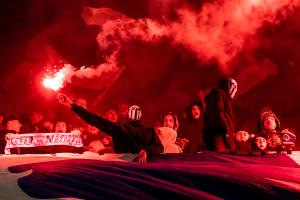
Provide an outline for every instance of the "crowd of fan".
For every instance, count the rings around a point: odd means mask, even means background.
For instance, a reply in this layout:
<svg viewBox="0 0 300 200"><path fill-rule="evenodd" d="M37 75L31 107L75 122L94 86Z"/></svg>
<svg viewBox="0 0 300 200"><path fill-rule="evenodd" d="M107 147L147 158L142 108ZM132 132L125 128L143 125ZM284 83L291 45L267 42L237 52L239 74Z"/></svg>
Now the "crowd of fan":
<svg viewBox="0 0 300 200"><path fill-rule="evenodd" d="M66 121L57 121L55 122L45 119L42 112L35 111L30 113L28 122L22 122L18 117L14 116L0 117L1 122L0 141L0 154L3 154L6 142L12 134L33 133L64 133L76 130L80 131L83 144L82 149L58 146L54 147L25 148L11 152L20 154L25 153L51 153L66 152L81 153L84 151L89 151L100 154L107 153L134 153L138 154L137 161L145 163L148 156L163 153L196 153L205 150L210 150L225 153L254 154L267 154L270 150L279 153L285 149L290 153L296 138L295 134L287 129L281 130L280 123L275 113L269 108L263 108L258 115L257 130L252 132L245 127L237 129L232 125L231 112L231 100L230 96L237 86L231 79L226 79L225 88L221 80L218 88L213 89L207 96L204 101L198 100L193 101L182 115L182 121L179 122L178 117L172 112L162 113L160 119L150 128L144 126L141 121L142 115L142 111L140 107L135 105L120 104L118 109L108 109L104 115L100 116L88 111L86 100L82 99L73 100L65 95L59 94L59 102L69 107L75 113L69 125Z"/></svg>

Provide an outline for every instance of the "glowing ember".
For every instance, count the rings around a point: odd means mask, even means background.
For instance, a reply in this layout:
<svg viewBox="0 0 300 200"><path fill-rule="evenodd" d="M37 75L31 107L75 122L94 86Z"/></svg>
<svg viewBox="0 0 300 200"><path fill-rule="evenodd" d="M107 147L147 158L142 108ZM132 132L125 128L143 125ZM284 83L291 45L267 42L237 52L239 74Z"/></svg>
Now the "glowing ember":
<svg viewBox="0 0 300 200"><path fill-rule="evenodd" d="M46 76L43 81L43 84L44 86L53 90L56 91L60 89L64 86L64 84L66 77L66 69L64 68L60 70L56 73L55 73L53 77Z"/></svg>

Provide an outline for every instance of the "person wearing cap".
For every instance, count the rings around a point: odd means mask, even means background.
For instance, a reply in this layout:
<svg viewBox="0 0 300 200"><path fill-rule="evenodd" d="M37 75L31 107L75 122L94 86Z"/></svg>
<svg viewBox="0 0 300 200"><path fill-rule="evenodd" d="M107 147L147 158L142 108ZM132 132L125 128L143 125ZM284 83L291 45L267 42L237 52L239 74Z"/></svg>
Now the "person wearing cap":
<svg viewBox="0 0 300 200"><path fill-rule="evenodd" d="M128 120L124 123L116 122L112 122L104 118L90 112L74 103L70 98L63 94L59 94L58 97L60 103L69 107L72 111L86 122L111 136L113 141L114 149L116 153L138 153L137 162L146 162L147 157L153 155L163 153L164 149L157 134L155 132L154 128L148 128L142 125L140 120L142 115L141 110L138 106L134 105L128 109Z"/></svg>
<svg viewBox="0 0 300 200"><path fill-rule="evenodd" d="M280 122L276 115L269 107L265 107L260 111L257 123L258 135L265 138L267 142L267 150L275 150L279 153L281 152L282 148L281 140L280 135Z"/></svg>
<svg viewBox="0 0 300 200"><path fill-rule="evenodd" d="M259 113L259 114L257 122L257 132L258 130L257 136L265 138L266 142L266 153L268 153L268 151L277 151L277 153L281 153L281 151L286 150L288 154L291 154L292 148L295 146L296 136L292 131L288 129L284 129L280 132L281 126L281 125L280 121L277 116L270 107L263 107Z"/></svg>
<svg viewBox="0 0 300 200"><path fill-rule="evenodd" d="M204 114L204 132L203 136L205 147L208 150L225 153L232 153L235 151L234 134L234 121L235 121L232 108L232 98L233 100L237 91L237 83L234 79L230 78L224 78L219 81L218 87L212 89L209 93L205 98L205 102L206 108Z"/></svg>

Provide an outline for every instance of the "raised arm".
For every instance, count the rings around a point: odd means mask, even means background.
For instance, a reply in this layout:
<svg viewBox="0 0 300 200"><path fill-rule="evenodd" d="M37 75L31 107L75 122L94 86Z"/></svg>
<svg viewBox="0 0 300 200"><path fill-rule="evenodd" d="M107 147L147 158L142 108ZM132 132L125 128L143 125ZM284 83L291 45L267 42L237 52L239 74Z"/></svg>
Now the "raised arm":
<svg viewBox="0 0 300 200"><path fill-rule="evenodd" d="M117 132L118 131L114 131L119 128L118 124L110 121L95 114L88 111L80 106L76 105L70 98L63 94L59 94L58 97L60 103L70 108L78 116L89 124L96 127L102 131L112 136L113 134Z"/></svg>

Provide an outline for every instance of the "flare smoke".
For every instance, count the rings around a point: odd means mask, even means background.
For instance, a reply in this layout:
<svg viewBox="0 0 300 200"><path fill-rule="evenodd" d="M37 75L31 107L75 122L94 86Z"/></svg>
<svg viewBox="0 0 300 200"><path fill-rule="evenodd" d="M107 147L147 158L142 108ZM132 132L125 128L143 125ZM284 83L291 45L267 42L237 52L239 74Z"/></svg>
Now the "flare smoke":
<svg viewBox="0 0 300 200"><path fill-rule="evenodd" d="M221 65L224 72L230 71L228 64L242 49L244 45L247 45L247 38L254 37L258 29L262 27L267 23L272 24L277 24L283 20L297 6L299 6L299 0L245 0L243 1L233 0L227 1L218 1L204 4L200 11L195 11L186 7L178 9L177 13L180 18L176 21L170 21L167 19L160 23L151 19L131 19L127 17L123 17L118 19L109 20L102 25L102 31L98 34L97 38L100 48L121 48L123 42L135 39L150 42L157 42L163 37L170 38L173 44L178 44L183 45L187 48L195 52L198 58L206 62L212 58L217 59Z"/></svg>

